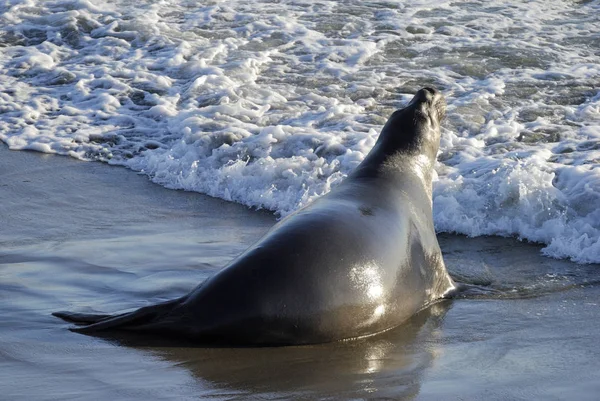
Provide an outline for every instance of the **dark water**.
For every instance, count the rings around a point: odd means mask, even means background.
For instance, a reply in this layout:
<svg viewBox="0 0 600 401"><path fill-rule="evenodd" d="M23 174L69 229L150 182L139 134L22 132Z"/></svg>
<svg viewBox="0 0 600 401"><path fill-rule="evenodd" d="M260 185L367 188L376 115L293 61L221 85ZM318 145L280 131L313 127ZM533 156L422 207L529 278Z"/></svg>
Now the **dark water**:
<svg viewBox="0 0 600 401"><path fill-rule="evenodd" d="M595 400L600 389L600 352L597 346L600 323L598 265L579 265L540 256L538 246L500 238L439 237L447 263L454 276L477 287L465 297L436 304L395 330L364 340L314 346L258 349L192 348L180 344L131 346L68 332L68 325L49 314L57 310L112 312L135 308L183 294L229 261L275 222L271 215L192 193L166 190L127 170L37 154L1 150L0 155L0 300L0 399L6 400L291 399L353 399L480 400L532 399Z"/></svg>

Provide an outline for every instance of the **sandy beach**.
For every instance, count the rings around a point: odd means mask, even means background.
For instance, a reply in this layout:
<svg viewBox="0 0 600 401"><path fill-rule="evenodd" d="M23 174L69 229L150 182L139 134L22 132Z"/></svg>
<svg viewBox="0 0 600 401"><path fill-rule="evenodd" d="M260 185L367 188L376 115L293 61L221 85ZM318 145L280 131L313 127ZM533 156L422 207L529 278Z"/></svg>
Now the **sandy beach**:
<svg viewBox="0 0 600 401"><path fill-rule="evenodd" d="M395 330L364 340L314 346L252 349L202 348L176 344L158 346L131 346L68 332L68 325L50 315L57 310L111 312L124 311L182 295L225 264L263 234L276 221L273 215L195 193L169 190L149 182L147 178L126 169L30 152L14 152L0 146L0 378L3 400L296 399L533 400L595 400L600 389L600 354L597 344L600 322L598 265L581 265L540 256L539 246L508 239L489 237L478 238L444 235L439 237L449 271L457 278L489 288L478 295L437 304Z"/></svg>

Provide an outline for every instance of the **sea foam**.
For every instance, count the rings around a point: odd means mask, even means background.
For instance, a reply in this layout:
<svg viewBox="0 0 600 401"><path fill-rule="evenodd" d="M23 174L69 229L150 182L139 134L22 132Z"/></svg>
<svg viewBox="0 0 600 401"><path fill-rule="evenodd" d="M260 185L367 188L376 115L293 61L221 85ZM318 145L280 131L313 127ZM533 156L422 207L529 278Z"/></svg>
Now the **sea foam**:
<svg viewBox="0 0 600 401"><path fill-rule="evenodd" d="M546 244L545 255L578 261L600 263L600 91L600 45L597 28L600 24L600 2L491 1L482 3L421 0L412 2L263 1L190 3L182 0L154 2L25 1L11 1L2 6L0 44L0 139L12 149L27 149L126 166L169 188L196 191L285 215L330 190L358 165L371 148L390 113L407 102L418 88L432 84L445 94L448 104L434 186L434 219L437 230L473 235L513 236Z"/></svg>

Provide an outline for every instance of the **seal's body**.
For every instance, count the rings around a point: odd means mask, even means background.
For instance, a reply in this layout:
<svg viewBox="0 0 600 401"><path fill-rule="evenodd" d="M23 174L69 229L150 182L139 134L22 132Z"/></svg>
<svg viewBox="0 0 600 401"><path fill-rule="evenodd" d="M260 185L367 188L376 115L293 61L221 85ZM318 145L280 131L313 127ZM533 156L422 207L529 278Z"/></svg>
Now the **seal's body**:
<svg viewBox="0 0 600 401"><path fill-rule="evenodd" d="M389 119L372 151L350 176L329 193L277 223L263 238L224 268L184 297L121 315L108 316L56 313L59 317L86 325L72 330L90 334L106 331L128 330L186 337L200 343L255 345L278 345L318 343L367 336L395 327L415 313L451 292L455 287L445 268L432 221L431 175L439 144L439 120L443 117L445 105L442 95L433 89L426 88L419 91L408 106L395 112Z"/></svg>

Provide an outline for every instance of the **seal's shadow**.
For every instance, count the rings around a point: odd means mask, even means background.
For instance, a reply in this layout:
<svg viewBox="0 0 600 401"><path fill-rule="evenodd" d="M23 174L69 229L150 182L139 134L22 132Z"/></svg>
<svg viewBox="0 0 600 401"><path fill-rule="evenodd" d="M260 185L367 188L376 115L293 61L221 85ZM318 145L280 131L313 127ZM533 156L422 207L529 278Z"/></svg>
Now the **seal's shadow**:
<svg viewBox="0 0 600 401"><path fill-rule="evenodd" d="M436 357L442 321L453 302L446 299L418 313L399 327L372 337L342 342L308 346L245 348L210 348L194 347L171 340L167 343L156 338L150 340L132 337L119 340L119 343L148 351L178 366L188 369L198 380L201 385L220 394L237 394L242 398L261 394L273 398L335 398L358 397L390 397L394 399L411 399L419 392L422 375Z"/></svg>

